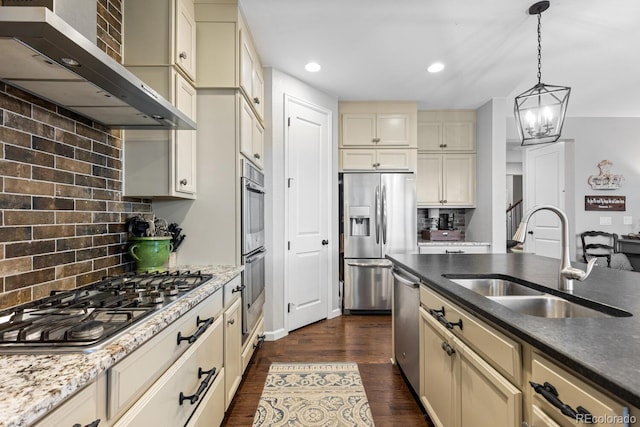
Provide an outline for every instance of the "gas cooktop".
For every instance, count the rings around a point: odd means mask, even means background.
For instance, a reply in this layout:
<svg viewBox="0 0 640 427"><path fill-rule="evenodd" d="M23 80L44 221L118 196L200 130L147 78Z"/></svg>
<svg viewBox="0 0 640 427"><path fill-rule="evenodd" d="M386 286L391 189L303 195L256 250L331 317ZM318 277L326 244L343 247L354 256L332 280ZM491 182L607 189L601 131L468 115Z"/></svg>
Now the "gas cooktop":
<svg viewBox="0 0 640 427"><path fill-rule="evenodd" d="M129 274L107 277L97 283L73 290L54 291L49 297L0 312L0 353L45 353L68 352L89 352L97 350L117 335L151 314L167 307L214 277L214 275L188 271L167 273Z"/></svg>

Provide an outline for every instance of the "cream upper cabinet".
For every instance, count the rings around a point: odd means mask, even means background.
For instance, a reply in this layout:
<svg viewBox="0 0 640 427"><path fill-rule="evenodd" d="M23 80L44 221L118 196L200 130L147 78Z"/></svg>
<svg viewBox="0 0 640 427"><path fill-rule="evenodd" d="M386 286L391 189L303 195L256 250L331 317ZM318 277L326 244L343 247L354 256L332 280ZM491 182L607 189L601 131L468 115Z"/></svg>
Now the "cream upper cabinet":
<svg viewBox="0 0 640 427"><path fill-rule="evenodd" d="M344 113L342 116L342 147L355 147L360 146L364 147L375 146L411 146L411 117L409 113L391 114L355 114Z"/></svg>
<svg viewBox="0 0 640 427"><path fill-rule="evenodd" d="M418 150L422 152L475 152L476 148L475 141L475 130L476 116L475 111L467 110L450 111L418 111Z"/></svg>
<svg viewBox="0 0 640 427"><path fill-rule="evenodd" d="M261 123L257 119L254 112L244 97L240 97L240 152L262 170L264 163L264 130Z"/></svg>
<svg viewBox="0 0 640 427"><path fill-rule="evenodd" d="M129 197L172 198L195 198L197 189L196 184L197 144L196 131L184 130L173 130L169 131L155 130L125 130L124 135L124 151L125 155L124 170L124 194ZM178 73L172 70L173 76L172 94L171 98L177 107L183 111L192 119L196 119L196 90Z"/></svg>
<svg viewBox="0 0 640 427"><path fill-rule="evenodd" d="M196 31L193 0L137 0L123 2L123 47L124 51L123 64L137 74L137 67L155 67L158 73L165 73L161 68L173 66L187 78L194 82L196 78ZM153 86L152 82L146 82Z"/></svg>
<svg viewBox="0 0 640 427"><path fill-rule="evenodd" d="M476 202L475 198L476 192L476 180L475 176L476 160L476 154L435 154L417 153L417 204L421 207L474 207Z"/></svg>
<svg viewBox="0 0 640 427"><path fill-rule="evenodd" d="M254 111L259 121L263 123L264 105L264 80L261 62L249 29L235 0L195 0L195 5L197 32L199 40L211 40L211 43L200 43L197 48L198 64L198 78L196 84L198 88L226 88L239 89Z"/></svg>
<svg viewBox="0 0 640 427"><path fill-rule="evenodd" d="M193 1L181 0L176 0L175 35L174 63L181 68L193 82L196 78L196 26L194 16L194 8Z"/></svg>
<svg viewBox="0 0 640 427"><path fill-rule="evenodd" d="M416 150L408 149L342 149L340 152L340 167L342 171L375 170L381 170L416 171Z"/></svg>
<svg viewBox="0 0 640 427"><path fill-rule="evenodd" d="M417 134L416 127L417 107L415 102L341 102L339 106L341 120L340 137L340 146L353 148L360 147L396 147L417 148Z"/></svg>
<svg viewBox="0 0 640 427"><path fill-rule="evenodd" d="M263 119L264 91L264 86L263 82L262 69L250 37L246 28L241 28L239 33L240 43L240 86L243 90L256 111L259 118Z"/></svg>

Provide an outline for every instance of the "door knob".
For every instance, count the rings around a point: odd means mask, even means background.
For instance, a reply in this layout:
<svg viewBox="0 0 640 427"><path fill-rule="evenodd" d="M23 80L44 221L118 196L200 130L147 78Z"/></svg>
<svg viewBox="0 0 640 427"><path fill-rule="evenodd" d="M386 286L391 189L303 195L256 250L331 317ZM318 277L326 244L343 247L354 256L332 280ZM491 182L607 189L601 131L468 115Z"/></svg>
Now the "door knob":
<svg viewBox="0 0 640 427"><path fill-rule="evenodd" d="M180 184L184 186L187 185L188 182L187 179L182 179L181 181L180 179Z"/></svg>
<svg viewBox="0 0 640 427"><path fill-rule="evenodd" d="M328 240L322 240L322 245L328 245L329 241L328 243Z"/></svg>
<svg viewBox="0 0 640 427"><path fill-rule="evenodd" d="M532 235L535 233L532 231L528 231L528 234Z"/></svg>

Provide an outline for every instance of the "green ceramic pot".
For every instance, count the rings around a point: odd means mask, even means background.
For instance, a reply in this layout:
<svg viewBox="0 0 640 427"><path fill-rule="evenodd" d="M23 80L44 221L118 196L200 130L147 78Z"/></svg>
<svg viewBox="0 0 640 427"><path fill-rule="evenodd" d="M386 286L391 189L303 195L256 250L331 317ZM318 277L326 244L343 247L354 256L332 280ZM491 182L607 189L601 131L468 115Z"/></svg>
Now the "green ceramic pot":
<svg viewBox="0 0 640 427"><path fill-rule="evenodd" d="M129 249L129 253L134 259L136 263L136 272L161 272L166 270L164 266L173 248L171 241L171 236L163 236L161 237L133 237L129 239L131 243Z"/></svg>

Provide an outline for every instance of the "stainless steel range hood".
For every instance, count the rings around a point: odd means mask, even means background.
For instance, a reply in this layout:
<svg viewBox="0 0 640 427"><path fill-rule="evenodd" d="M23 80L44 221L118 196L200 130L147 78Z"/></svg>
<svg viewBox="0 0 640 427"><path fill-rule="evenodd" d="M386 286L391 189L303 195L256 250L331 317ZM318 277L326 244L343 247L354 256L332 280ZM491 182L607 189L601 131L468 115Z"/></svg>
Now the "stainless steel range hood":
<svg viewBox="0 0 640 427"><path fill-rule="evenodd" d="M24 7L2 6L0 10L0 80L43 98L111 128L132 129L196 129L196 123L171 104L123 66L110 57L61 18L45 7Z"/></svg>

